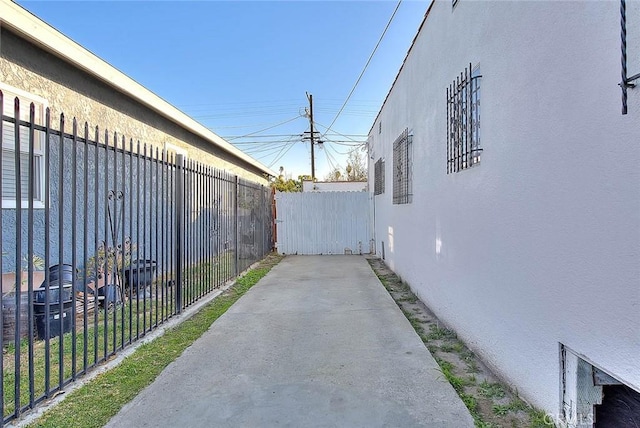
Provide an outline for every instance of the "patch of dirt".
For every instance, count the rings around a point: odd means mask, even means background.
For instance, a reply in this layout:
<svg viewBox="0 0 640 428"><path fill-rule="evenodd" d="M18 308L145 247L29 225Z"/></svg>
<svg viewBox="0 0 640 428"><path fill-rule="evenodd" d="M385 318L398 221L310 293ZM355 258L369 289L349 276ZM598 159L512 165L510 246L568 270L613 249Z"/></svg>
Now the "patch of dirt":
<svg viewBox="0 0 640 428"><path fill-rule="evenodd" d="M457 337L456 333L445 326L424 303L419 300L411 290L408 284L404 282L378 258L374 256L365 256L371 267L440 366L442 374L453 386L473 416L476 426L482 428L505 427L522 427L547 428L553 425L545 421L544 413L531 407L505 386L473 352Z"/></svg>

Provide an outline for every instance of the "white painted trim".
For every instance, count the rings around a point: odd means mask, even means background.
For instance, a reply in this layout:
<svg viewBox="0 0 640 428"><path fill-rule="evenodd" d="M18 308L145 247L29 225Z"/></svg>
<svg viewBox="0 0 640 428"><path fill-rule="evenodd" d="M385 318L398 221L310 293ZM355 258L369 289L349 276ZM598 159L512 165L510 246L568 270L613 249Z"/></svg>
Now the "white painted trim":
<svg viewBox="0 0 640 428"><path fill-rule="evenodd" d="M8 93L12 98L16 96L21 99L21 112L26 111L22 109L23 101L36 103L40 114L36 116L36 124L42 124L48 103L46 99L23 90L6 84L0 81L0 89L5 97ZM40 199L33 199L33 209L45 209L44 201L45 183L44 165L46 160L44 150L44 135L40 134L38 145L38 150L34 149L34 153L38 154L41 158L40 185L41 192ZM9 198L0 200L2 209L16 209L17 203L14 198ZM29 201L24 199L21 203L21 207L24 209L29 209ZM13 110L8 111L2 111L5 116L13 117ZM6 147L13 151L15 147Z"/></svg>
<svg viewBox="0 0 640 428"><path fill-rule="evenodd" d="M278 176L274 171L249 156L173 106L123 73L64 35L20 6L9 0L0 0L0 9L2 13L0 17L0 24L8 28L23 38L104 82L110 86L138 101L171 121L203 138L237 158L242 160L272 176Z"/></svg>
<svg viewBox="0 0 640 428"><path fill-rule="evenodd" d="M44 117L44 111L48 106L48 101L44 98L33 94L18 88L12 86L0 81L0 90L5 91L5 90L21 98L27 98L31 101L41 104L43 108L43 112L42 113ZM8 114L5 110L4 114L10 116L12 114Z"/></svg>
<svg viewBox="0 0 640 428"><path fill-rule="evenodd" d="M185 158L188 157L187 150L187 149L178 146L167 142L165 142L164 147L165 151L172 151L177 155L181 155L185 157Z"/></svg>
<svg viewBox="0 0 640 428"><path fill-rule="evenodd" d="M16 202L14 199L8 200L10 199L5 199L7 200L2 200L2 209L16 209ZM38 200L34 200L33 203L33 208L36 209L44 209L45 205L43 201ZM29 205L28 201L22 201L21 205L22 209L28 209Z"/></svg>

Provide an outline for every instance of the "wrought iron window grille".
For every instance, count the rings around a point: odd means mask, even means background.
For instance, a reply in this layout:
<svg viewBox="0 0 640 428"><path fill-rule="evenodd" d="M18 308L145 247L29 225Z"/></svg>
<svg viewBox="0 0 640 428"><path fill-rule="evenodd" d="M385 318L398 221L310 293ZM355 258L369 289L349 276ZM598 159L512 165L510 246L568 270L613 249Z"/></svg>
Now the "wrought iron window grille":
<svg viewBox="0 0 640 428"><path fill-rule="evenodd" d="M375 162L374 167L374 195L384 194L385 189L385 161L381 158Z"/></svg>
<svg viewBox="0 0 640 428"><path fill-rule="evenodd" d="M621 0L620 7L620 11L621 17L620 21L621 25L621 82L618 84L621 88L622 110L622 115L626 115L628 111L627 100L628 96L627 89L631 88L635 88L636 84L632 82L640 79L640 72L630 77L627 77L627 46L626 39L627 35L626 30L626 0Z"/></svg>
<svg viewBox="0 0 640 428"><path fill-rule="evenodd" d="M479 163L480 163L482 151L480 137L480 81L481 75L477 66L474 70L471 64L450 84L446 91L447 101L447 174L461 171Z"/></svg>
<svg viewBox="0 0 640 428"><path fill-rule="evenodd" d="M406 128L395 141L393 145L393 204L404 204L412 202L412 135L409 134L408 128Z"/></svg>

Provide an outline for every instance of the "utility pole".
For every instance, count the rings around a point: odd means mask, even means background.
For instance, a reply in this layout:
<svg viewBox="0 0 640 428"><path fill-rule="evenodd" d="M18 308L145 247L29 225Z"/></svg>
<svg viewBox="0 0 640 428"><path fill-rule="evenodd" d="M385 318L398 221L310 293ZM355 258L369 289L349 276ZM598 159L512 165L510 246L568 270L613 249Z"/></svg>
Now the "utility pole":
<svg viewBox="0 0 640 428"><path fill-rule="evenodd" d="M314 145L314 132L313 109L313 98L312 94L306 93L307 97L309 101L310 106L309 110L310 130L311 154L311 176L313 183L315 180L315 168Z"/></svg>

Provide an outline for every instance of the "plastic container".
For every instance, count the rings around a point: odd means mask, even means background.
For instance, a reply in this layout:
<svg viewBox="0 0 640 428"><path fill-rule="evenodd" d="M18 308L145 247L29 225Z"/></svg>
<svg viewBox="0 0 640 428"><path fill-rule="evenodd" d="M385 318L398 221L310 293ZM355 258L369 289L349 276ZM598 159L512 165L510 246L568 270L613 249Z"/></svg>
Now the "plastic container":
<svg viewBox="0 0 640 428"><path fill-rule="evenodd" d="M108 307L117 304L121 303L120 293L117 286L113 284L109 284L105 286L98 288L97 293L97 297L100 304Z"/></svg>
<svg viewBox="0 0 640 428"><path fill-rule="evenodd" d="M73 278L72 272L65 269L63 264L63 270L51 269L49 277L50 283L48 291L46 288L46 282L42 284L40 288L34 291L33 307L34 315L38 337L42 339L57 337L72 330L73 304L73 286L72 282ZM46 329L47 323L47 318L49 326L48 335ZM60 323L60 318L62 318L62 329ZM49 296L47 305L47 291ZM51 268L57 268L57 265Z"/></svg>
<svg viewBox="0 0 640 428"><path fill-rule="evenodd" d="M20 322L20 331L19 336L21 339L29 336L29 318L28 313L29 301L27 292L21 293L20 298L20 304L16 311L16 299L15 292L13 292L3 296L2 309L2 329L3 341L6 343L15 343L15 333L18 317Z"/></svg>
<svg viewBox="0 0 640 428"><path fill-rule="evenodd" d="M49 304L51 308L59 306L61 299L63 303L72 301L73 297L72 283L62 284L62 294L56 280L56 285L50 285L49 290ZM44 284L40 288L34 291L34 310L37 313L36 307L46 305L46 296L47 291Z"/></svg>
<svg viewBox="0 0 640 428"><path fill-rule="evenodd" d="M44 340L44 339L56 337L69 332L72 330L72 325L73 309L71 306L71 301L69 304L65 304L61 313L58 308L54 310L50 309L48 320L49 327L48 336L47 333L47 318L44 313L35 315L36 330L39 338ZM62 330L61 327L61 317L62 319ZM34 304L34 310L36 307Z"/></svg>
<svg viewBox="0 0 640 428"><path fill-rule="evenodd" d="M125 287L132 290L135 294L140 290L152 285L156 272L156 262L152 260L134 260L124 272L125 276Z"/></svg>

